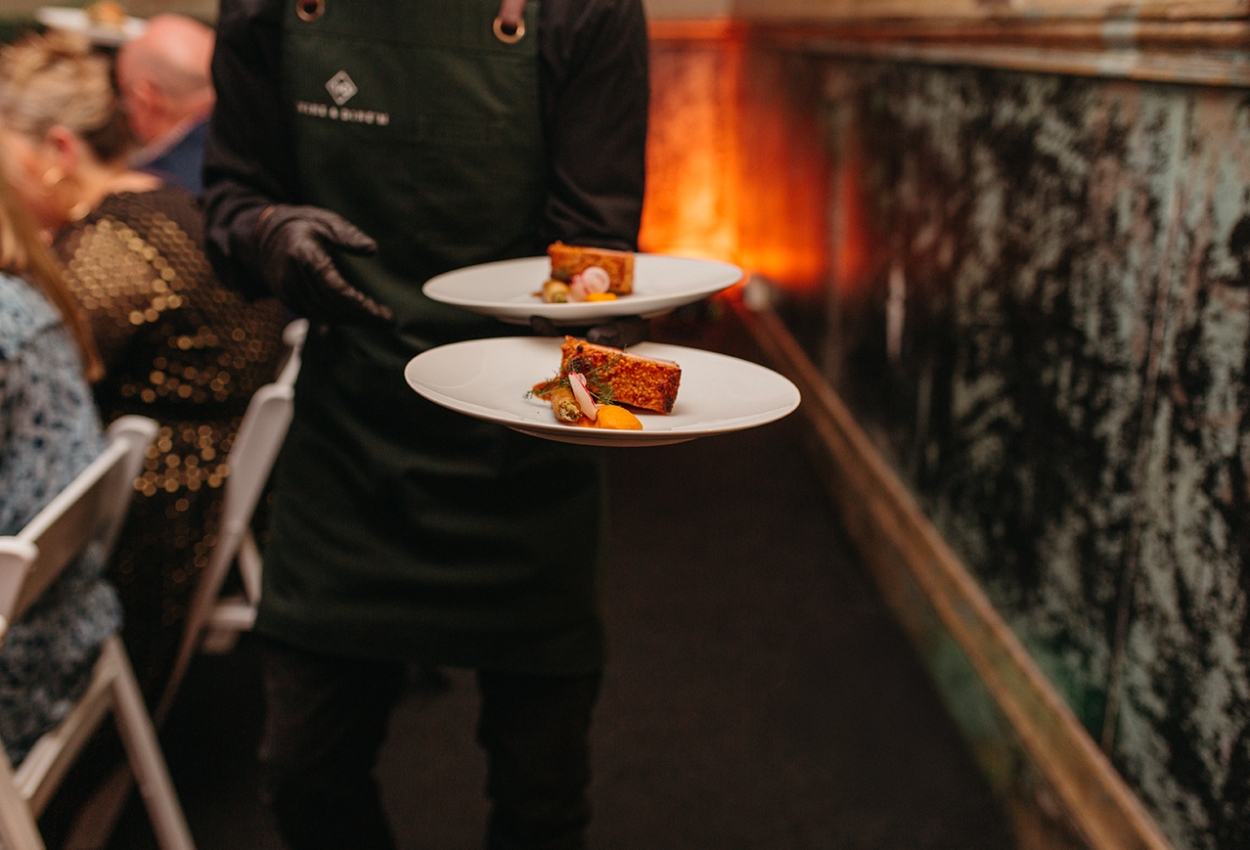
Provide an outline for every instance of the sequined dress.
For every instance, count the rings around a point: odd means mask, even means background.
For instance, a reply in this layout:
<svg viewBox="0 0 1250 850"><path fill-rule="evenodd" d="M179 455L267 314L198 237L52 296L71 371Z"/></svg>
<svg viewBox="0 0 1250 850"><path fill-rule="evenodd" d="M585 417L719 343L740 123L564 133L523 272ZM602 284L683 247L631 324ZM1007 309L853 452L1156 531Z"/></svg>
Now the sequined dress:
<svg viewBox="0 0 1250 850"><path fill-rule="evenodd" d="M275 377L282 352L283 308L272 298L250 302L219 284L203 252L202 217L191 195L178 187L164 186L151 192L111 194L86 217L57 234L53 248L65 267L70 288L84 308L106 364L106 376L95 388L95 399L105 422L128 412L149 416L161 425L136 486L136 499L108 573L121 594L125 617L123 636L142 689L150 701L158 697L173 663L191 593L215 537L230 446L251 394Z"/></svg>

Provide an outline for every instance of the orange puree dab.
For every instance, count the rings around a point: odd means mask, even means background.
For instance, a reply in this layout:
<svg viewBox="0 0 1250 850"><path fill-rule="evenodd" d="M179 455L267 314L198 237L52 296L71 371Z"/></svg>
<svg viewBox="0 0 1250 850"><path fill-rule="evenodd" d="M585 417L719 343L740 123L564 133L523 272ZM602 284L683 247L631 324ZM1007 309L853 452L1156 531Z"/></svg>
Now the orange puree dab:
<svg viewBox="0 0 1250 850"><path fill-rule="evenodd" d="M625 430L642 430L642 423L633 413L622 407L611 405L598 407L595 427L608 429Z"/></svg>

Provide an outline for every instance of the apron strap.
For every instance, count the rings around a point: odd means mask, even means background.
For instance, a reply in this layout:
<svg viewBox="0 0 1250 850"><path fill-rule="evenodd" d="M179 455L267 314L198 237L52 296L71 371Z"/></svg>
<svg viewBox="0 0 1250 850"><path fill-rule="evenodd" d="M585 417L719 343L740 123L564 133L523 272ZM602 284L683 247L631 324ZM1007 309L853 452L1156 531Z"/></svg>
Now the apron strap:
<svg viewBox="0 0 1250 850"><path fill-rule="evenodd" d="M517 43L525 34L523 15L527 0L501 0L500 11L493 24L493 29L496 36L500 41L509 44Z"/></svg>

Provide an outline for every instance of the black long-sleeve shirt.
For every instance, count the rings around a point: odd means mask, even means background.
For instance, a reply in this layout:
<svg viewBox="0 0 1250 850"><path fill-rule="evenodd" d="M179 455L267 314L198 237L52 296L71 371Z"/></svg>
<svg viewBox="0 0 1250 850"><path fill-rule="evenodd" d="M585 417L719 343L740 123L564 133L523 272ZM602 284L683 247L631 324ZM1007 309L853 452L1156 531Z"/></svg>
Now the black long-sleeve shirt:
<svg viewBox="0 0 1250 850"><path fill-rule="evenodd" d="M539 9L538 52L541 103L549 166L542 236L547 240L635 250L643 196L648 103L648 57L646 24L641 0L543 0ZM205 157L206 238L209 253L220 277L235 288L254 295L267 292L260 278L255 231L258 214L271 203L303 203L291 142L291 109L281 95L282 0L221 0L213 74L219 98L212 117Z"/></svg>

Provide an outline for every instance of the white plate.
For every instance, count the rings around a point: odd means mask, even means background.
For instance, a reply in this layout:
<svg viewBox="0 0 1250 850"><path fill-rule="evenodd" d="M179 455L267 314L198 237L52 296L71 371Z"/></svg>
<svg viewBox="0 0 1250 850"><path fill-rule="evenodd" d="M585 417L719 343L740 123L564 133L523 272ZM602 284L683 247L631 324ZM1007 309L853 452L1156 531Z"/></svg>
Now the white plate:
<svg viewBox="0 0 1250 850"><path fill-rule="evenodd" d="M493 316L508 322L527 324L531 316L543 316L558 325L586 324L614 317L636 315L647 318L665 313L679 306L699 300L739 282L745 276L738 266L723 262L654 254L639 253L635 255L634 293L611 301L567 303L545 303L535 294L549 278L550 262L546 256L494 262L463 268L434 277L424 284L423 293L433 300Z"/></svg>
<svg viewBox="0 0 1250 850"><path fill-rule="evenodd" d="M121 28L103 27L92 22L84 9L64 7L43 7L36 11L36 19L46 26L80 33L96 44L107 46L116 46L143 33L147 21L127 15Z"/></svg>
<svg viewBox="0 0 1250 850"><path fill-rule="evenodd" d="M437 347L414 357L407 365L404 376L411 387L427 399L455 411L500 424L531 435L559 441L602 446L655 446L750 428L782 418L796 408L800 400L798 389L783 376L752 362L698 349L644 342L628 349L637 354L676 361L682 368L680 388L671 414L639 412L643 431L597 429L558 424L548 403L527 395L534 385L559 373L561 339L546 337L514 337L474 340Z"/></svg>

